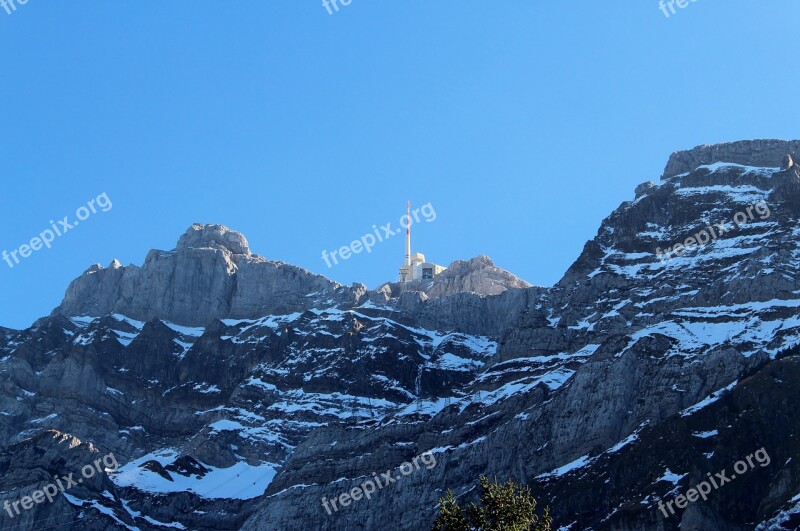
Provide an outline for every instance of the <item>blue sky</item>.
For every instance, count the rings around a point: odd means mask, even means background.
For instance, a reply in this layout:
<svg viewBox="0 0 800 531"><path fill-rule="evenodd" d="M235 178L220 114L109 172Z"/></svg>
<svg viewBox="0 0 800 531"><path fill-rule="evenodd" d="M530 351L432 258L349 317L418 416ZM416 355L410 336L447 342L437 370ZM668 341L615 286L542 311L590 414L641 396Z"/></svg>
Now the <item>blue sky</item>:
<svg viewBox="0 0 800 531"><path fill-rule="evenodd" d="M700 0L666 19L655 0L551 2L355 1L331 16L317 0L213 2L50 2L30 0L10 15L0 10L0 154L2 230L0 249L11 251L104 192L114 207L97 213L12 268L0 261L0 325L20 328L49 313L60 301L70 281L95 262L141 263L150 248L170 249L192 222L221 223L244 233L257 254L298 265L343 283L362 281L371 287L395 278L405 250L400 235L329 269L320 256L402 216L406 199L434 205L437 220L416 227L413 248L440 264L483 254L533 284L553 285L576 258L604 218L646 180L657 180L671 151L701 144L749 138L796 138L798 69L795 21L800 17L797 1Z"/></svg>

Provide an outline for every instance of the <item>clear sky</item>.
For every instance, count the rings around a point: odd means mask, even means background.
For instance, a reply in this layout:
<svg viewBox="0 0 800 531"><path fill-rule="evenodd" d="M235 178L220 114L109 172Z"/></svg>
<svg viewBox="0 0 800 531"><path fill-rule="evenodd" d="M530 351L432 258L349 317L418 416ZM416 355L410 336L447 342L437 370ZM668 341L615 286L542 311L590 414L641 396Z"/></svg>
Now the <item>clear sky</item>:
<svg viewBox="0 0 800 531"><path fill-rule="evenodd" d="M150 248L171 249L191 222L220 223L245 233L256 253L303 267L343 283L363 281L371 288L395 277L405 251L400 235L329 269L321 256L391 221L395 228L407 201L434 206L437 220L416 226L413 247L440 265L482 254L531 283L552 286L575 259L603 220L644 181L658 179L671 152L700 144L751 138L798 138L798 1L700 0L666 18L655 0L545 2L522 0L491 2L353 0L331 16L318 0L119 2L62 2L30 0L9 15L0 7L0 210L3 222L0 250L12 251L91 200L105 192L114 207L98 212L12 268L0 261L0 325L21 329L59 304L69 282L93 263L141 264Z"/></svg>

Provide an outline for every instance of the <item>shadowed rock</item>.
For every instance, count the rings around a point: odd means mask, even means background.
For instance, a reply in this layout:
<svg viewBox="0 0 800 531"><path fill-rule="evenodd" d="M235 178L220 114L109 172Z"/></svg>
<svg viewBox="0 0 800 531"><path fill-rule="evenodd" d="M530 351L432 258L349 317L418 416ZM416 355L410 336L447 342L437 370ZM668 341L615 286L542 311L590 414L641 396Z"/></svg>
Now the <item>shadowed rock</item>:
<svg viewBox="0 0 800 531"><path fill-rule="evenodd" d="M800 140L787 141L783 140L751 140L699 146L689 150L678 151L672 154L664 171L663 179L692 171L702 165L725 162L758 167L779 167L787 154L795 158L800 152Z"/></svg>

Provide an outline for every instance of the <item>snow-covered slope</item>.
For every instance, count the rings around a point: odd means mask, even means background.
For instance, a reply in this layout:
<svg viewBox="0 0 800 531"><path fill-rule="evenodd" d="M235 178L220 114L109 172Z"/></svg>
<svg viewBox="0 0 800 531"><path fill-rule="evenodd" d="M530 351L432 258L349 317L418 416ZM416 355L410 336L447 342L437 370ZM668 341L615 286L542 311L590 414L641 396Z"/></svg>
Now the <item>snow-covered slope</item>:
<svg viewBox="0 0 800 531"><path fill-rule="evenodd" d="M57 450L65 436L74 438L77 460L94 448L115 453L123 467L60 500L58 507L31 511L66 529L370 529L385 521L401 529L426 528L432 520L438 499L448 488L469 499L480 474L511 477L531 485L553 504L556 521L573 529L677 529L699 524L730 529L777 526L795 521L800 478L792 468L763 468L757 489L719 491L716 499L667 519L659 515L658 502L693 479L692 470L724 466L735 453L759 444L786 461L793 450L794 424L780 415L797 383L792 355L777 361L780 353L800 343L800 175L794 165L766 155L792 146L755 144L750 160L742 144L675 154L662 181L643 185L606 220L561 281L552 288L529 287L483 257L463 262L437 286L388 286L370 293L361 285L346 288L302 270L252 255L243 236L220 226L192 226L173 252L153 251L142 268L92 268L69 288L64 305L26 331L0 330L0 491L12 499L32 489L31 476L61 472ZM320 503L428 450L437 457L436 467L420 470L372 498L329 516ZM693 457L684 460L670 448L678 444ZM732 517L724 510L738 503L745 509Z"/></svg>

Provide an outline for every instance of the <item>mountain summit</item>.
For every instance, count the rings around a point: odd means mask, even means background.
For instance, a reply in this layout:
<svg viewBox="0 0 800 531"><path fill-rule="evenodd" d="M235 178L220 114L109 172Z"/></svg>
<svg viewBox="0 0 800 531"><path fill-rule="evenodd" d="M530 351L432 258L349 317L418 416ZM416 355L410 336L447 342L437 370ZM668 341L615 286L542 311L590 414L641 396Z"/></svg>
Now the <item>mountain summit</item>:
<svg viewBox="0 0 800 531"><path fill-rule="evenodd" d="M553 288L530 286L482 257L454 264L432 280L368 290L362 285L345 287L304 270L252 254L243 235L219 225L192 225L173 251L151 251L142 266L93 266L71 284L61 306L27 330L0 329L0 441L0 490L13 498L31 492L37 479L68 472L50 450L64 440L77 441L71 464L96 451L112 452L123 466L14 522L0 512L0 526L45 520L64 529L157 528L277 530L398 528L428 529L447 488L466 503L474 499L478 475L496 476L526 484L551 507L559 528L625 531L657 529L797 529L800 521L800 416L800 177L796 141L745 141L674 153L661 180L643 185L607 217L561 280ZM436 466L416 470L366 499L331 514L321 502L355 490L374 474L395 474L424 451L436 457ZM659 506L758 452L768 456L742 478L693 503L662 511Z"/></svg>
<svg viewBox="0 0 800 531"><path fill-rule="evenodd" d="M97 263L70 284L63 301L53 313L70 316L99 316L116 313L144 321L157 318L188 326L204 326L215 320L229 318L257 318L267 314L290 313L328 305L355 306L367 293L366 285L358 284L347 287L298 267L266 259L251 253L247 240L241 233L217 224L194 224L180 237L173 251L153 250L149 252L142 267L133 266L123 267L117 259L106 268ZM402 290L424 292L426 297L444 297L466 291L480 296L495 295L512 288L526 288L530 285L496 266L485 256L466 261L458 261L451 265L451 270L432 281L411 283ZM377 296L385 301L390 297L382 292Z"/></svg>
<svg viewBox="0 0 800 531"><path fill-rule="evenodd" d="M214 249L231 254L249 256L251 255L249 245L244 235L225 226L212 224L207 225L199 224L193 224L179 240L175 250L190 249Z"/></svg>
<svg viewBox="0 0 800 531"><path fill-rule="evenodd" d="M692 149L674 152L670 157L663 175L664 179L692 171L703 165L708 165L720 162L755 167L767 167L774 168L781 167L782 163L787 155L793 158L797 159L800 154L800 140L791 141L768 139L763 140L751 140L699 146Z"/></svg>
<svg viewBox="0 0 800 531"><path fill-rule="evenodd" d="M290 313L318 306L327 300L336 303L354 302L364 289L358 287L348 288L298 267L266 259L251 253L247 240L242 234L221 225L194 224L179 239L175 249L169 251L153 250L149 252L141 268L134 265L123 267L115 260L108 269L96 264L71 283L61 304L54 313L72 316L99 316L116 313L142 320L158 318L189 326L204 326L216 319L253 317L273 313Z"/></svg>

